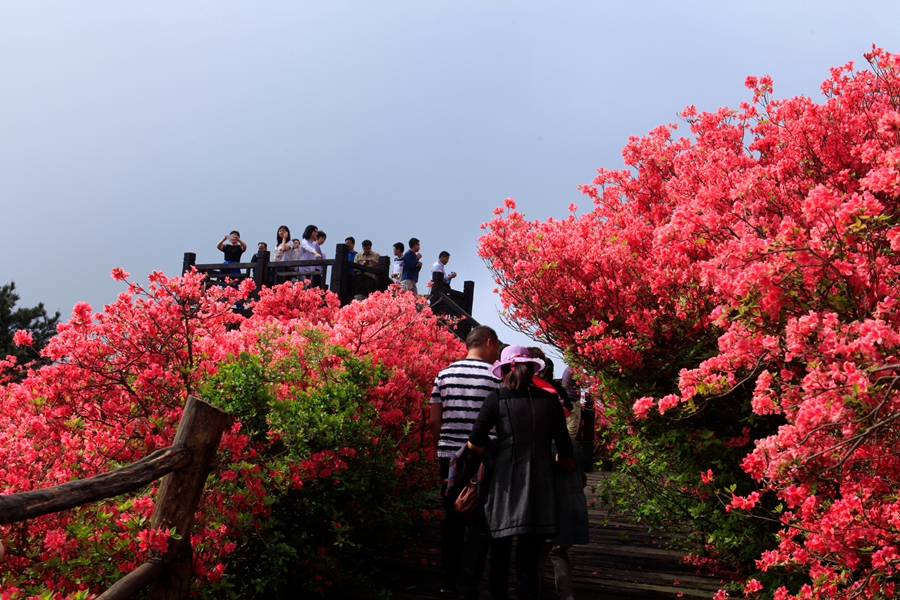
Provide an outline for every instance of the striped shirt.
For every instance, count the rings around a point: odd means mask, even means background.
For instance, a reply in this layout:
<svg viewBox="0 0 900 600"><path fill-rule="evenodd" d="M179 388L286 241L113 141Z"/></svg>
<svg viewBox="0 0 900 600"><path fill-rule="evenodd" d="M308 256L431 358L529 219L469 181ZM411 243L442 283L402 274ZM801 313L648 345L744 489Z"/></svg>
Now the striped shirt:
<svg viewBox="0 0 900 600"><path fill-rule="evenodd" d="M484 400L492 391L497 391L501 382L490 373L493 364L480 360L467 358L453 363L441 371L436 378L430 401L431 404L442 404L442 419L438 447L438 458L451 458L467 440L480 411Z"/></svg>

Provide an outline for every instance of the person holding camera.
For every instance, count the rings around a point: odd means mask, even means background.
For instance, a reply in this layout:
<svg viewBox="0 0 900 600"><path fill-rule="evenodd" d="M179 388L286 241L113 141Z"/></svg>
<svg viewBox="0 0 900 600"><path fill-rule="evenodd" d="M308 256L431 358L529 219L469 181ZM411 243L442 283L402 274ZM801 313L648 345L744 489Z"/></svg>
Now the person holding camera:
<svg viewBox="0 0 900 600"><path fill-rule="evenodd" d="M228 235L224 236L221 241L217 244L217 249L224 253L224 264L230 264L239 263L242 255L247 248L247 244L240 238L240 234L237 230L233 230ZM225 274L236 274L240 271L236 269L230 269L221 271ZM226 245L226 239L228 242Z"/></svg>

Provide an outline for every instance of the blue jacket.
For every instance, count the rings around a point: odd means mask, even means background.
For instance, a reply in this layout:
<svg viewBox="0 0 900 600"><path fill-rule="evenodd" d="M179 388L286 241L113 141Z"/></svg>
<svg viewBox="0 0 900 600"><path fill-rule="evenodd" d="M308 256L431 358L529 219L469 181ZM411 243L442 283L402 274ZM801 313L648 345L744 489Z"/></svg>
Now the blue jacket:
<svg viewBox="0 0 900 600"><path fill-rule="evenodd" d="M417 283L419 274L419 268L416 268L420 260L412 250L408 250L402 257L403 268L401 280L411 280Z"/></svg>

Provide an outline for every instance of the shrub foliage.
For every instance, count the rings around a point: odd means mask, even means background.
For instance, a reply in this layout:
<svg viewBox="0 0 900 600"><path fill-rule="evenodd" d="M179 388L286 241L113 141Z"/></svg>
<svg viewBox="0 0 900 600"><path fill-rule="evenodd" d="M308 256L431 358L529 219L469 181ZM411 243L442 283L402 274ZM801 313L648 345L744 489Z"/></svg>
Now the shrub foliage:
<svg viewBox="0 0 900 600"><path fill-rule="evenodd" d="M600 170L593 183L583 187L594 208L559 221L528 222L509 198L486 227L479 250L496 276L509 323L564 350L594 384L600 398L601 423L622 474L609 492L614 500L630 497L634 485L649 499L635 510L659 524L671 517L694 527L698 561L712 558L738 572L758 571L742 592L784 598L893 597L900 540L900 467L896 453L900 399L897 394L900 278L900 57L875 48L865 56L871 68L857 71L851 63L832 69L820 104L805 96L776 101L770 77L746 79L754 97L737 108L704 113L689 105L682 113L692 137L675 138L676 125L659 127L642 138L631 138L623 153L628 170Z"/></svg>
<svg viewBox="0 0 900 600"><path fill-rule="evenodd" d="M435 481L433 451L424 426L425 397L438 370L463 354L464 348L417 298L402 292L380 293L342 308L332 294L289 283L262 291L252 318L233 313L234 302L245 301L251 285L205 289L202 276L193 272L174 279L154 272L146 289L133 284L100 313L81 303L41 353L51 364L24 372L7 363L0 418L0 493L14 493L83 478L126 464L170 444L187 394L196 394L228 411L235 419L223 437L215 470L211 472L191 536L198 595L210 598L276 598L303 592L310 596L366 590L376 555L410 520L423 517L423 496ZM151 550L164 549L169 532L149 531L156 485L139 493L0 528L6 552L0 577L3 598L91 598L141 563ZM125 281L129 274L114 268L113 277Z"/></svg>

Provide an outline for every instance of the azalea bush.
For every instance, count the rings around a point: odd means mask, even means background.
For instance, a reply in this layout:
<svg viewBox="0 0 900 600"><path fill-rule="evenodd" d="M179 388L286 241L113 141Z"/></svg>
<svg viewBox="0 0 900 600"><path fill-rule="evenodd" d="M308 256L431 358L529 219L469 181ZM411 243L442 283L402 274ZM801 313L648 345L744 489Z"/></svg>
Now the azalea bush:
<svg viewBox="0 0 900 600"><path fill-rule="evenodd" d="M900 473L895 449L900 401L897 396L900 270L900 62L898 56L873 47L866 69L856 70L851 63L832 69L820 102L804 97L775 100L770 77L746 79L753 98L736 108L704 113L689 105L681 114L692 135L678 138L675 123L630 140L623 152L627 170L600 170L592 185L582 186L594 207L581 215L573 205L566 220L527 221L510 198L486 227L479 250L496 276L509 323L566 351L598 393L601 416L608 419L609 443L620 463L622 485L661 489L644 508L646 516L683 515L698 535L697 561L713 557L739 574L757 570L742 592L784 598L893 597L900 540ZM750 541L755 561L733 544L742 539Z"/></svg>
<svg viewBox="0 0 900 600"><path fill-rule="evenodd" d="M464 353L463 347L412 294L385 292L341 308L334 295L290 283L262 290L252 317L245 318L233 312L234 303L247 301L253 283L205 288L202 275L193 272L176 279L154 272L146 289L133 284L100 313L81 303L41 353L52 364L22 373L9 361L4 366L7 379L0 393L0 481L2 494L20 492L87 477L127 464L171 443L186 396L193 393L229 411L235 419L223 438L214 472L210 475L191 536L197 592L202 597L279 597L288 587L315 595L365 584L378 551L411 519L422 517L421 497L434 481L433 451L425 433L425 397L438 370ZM0 528L6 553L0 573L3 599L93 597L145 560L151 550L164 549L168 533L148 530L157 488L154 484L141 492ZM113 276L127 282L127 274L117 269Z"/></svg>

